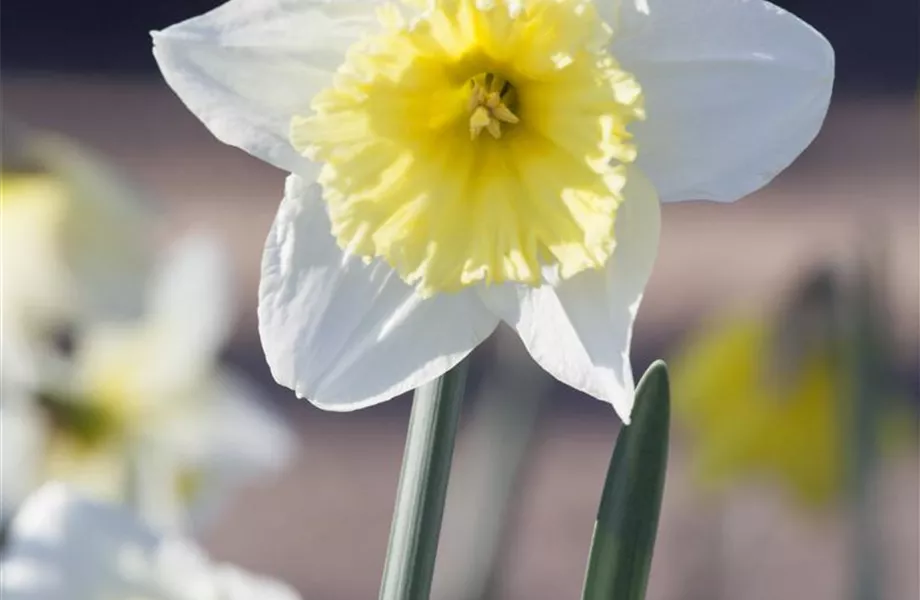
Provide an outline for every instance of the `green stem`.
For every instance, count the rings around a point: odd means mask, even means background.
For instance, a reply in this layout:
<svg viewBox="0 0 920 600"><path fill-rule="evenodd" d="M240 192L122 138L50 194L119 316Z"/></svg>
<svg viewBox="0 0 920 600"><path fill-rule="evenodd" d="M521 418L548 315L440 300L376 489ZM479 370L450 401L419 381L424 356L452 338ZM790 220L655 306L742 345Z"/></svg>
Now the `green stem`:
<svg viewBox="0 0 920 600"><path fill-rule="evenodd" d="M414 397L389 543L380 592L380 600L427 600L430 592L452 459L468 368L468 360L464 360L438 379L417 389Z"/></svg>
<svg viewBox="0 0 920 600"><path fill-rule="evenodd" d="M881 597L879 548L874 493L876 489L878 410L880 399L879 394L886 382L882 373L883 350L878 329L880 325L874 317L877 313L872 294L873 289L868 266L863 264L851 301L850 312L845 322L848 326L847 363L844 372L849 374L850 406L849 421L850 435L843 438L851 441L849 469L855 545L854 554L855 600L877 600Z"/></svg>

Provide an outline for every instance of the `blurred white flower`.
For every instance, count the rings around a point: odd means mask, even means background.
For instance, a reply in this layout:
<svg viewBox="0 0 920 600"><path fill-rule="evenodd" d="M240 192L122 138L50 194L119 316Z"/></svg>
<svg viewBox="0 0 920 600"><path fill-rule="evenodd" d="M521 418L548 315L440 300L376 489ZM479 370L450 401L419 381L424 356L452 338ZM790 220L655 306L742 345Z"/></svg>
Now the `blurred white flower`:
<svg viewBox="0 0 920 600"><path fill-rule="evenodd" d="M294 446L292 433L261 407L254 389L238 376L219 368L219 354L231 330L233 311L230 301L229 266L220 246L210 237L195 235L174 243L159 273L152 279L145 317L135 321L91 322L76 339L72 365L66 375L43 379L34 390L18 391L19 402L5 402L0 411L0 424L3 428L4 510L8 511L22 500L22 494L50 479L63 480L100 499L161 504L178 521L186 508L196 517L208 517L213 507L234 486L261 472L279 470L290 456Z"/></svg>
<svg viewBox="0 0 920 600"><path fill-rule="evenodd" d="M74 143L52 135L27 133L22 135L10 134L4 141L3 167L0 173L0 193L3 284L0 294L3 315L7 323L14 321L22 333L33 336L46 334L50 328L92 317L137 316L141 311L145 282L154 263L154 237L156 220L137 191L100 159Z"/></svg>
<svg viewBox="0 0 920 600"><path fill-rule="evenodd" d="M34 408L28 391L22 387L4 384L0 391L2 398L0 405L0 518L4 518L13 512L20 501L28 495L34 487L36 474L40 472L44 429L41 416Z"/></svg>
<svg viewBox="0 0 920 600"><path fill-rule="evenodd" d="M83 499L61 484L52 482L36 492L26 503L11 525L0 569L0 595L6 600L297 600L300 596L286 584L249 574L233 566L212 563L205 554L190 541L161 535L141 523L128 512L116 507Z"/></svg>
<svg viewBox="0 0 920 600"><path fill-rule="evenodd" d="M20 498L29 488L28 479L19 475L34 471L39 458L35 452L15 449L38 448L42 424L26 402L34 389L65 377L67 347L60 345L92 319L136 318L142 311L145 282L149 279L154 260L154 231L157 220L136 189L90 152L63 138L21 130L3 121L3 151L0 172L0 323L0 392L3 396L2 418L4 423L2 464L5 477L0 514L6 514L10 498Z"/></svg>

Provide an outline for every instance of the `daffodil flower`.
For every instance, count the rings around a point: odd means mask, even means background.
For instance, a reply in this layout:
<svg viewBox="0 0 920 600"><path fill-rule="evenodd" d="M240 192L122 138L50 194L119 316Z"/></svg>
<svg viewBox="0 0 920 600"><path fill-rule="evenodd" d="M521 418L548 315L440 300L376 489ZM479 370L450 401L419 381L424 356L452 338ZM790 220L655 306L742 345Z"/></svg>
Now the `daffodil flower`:
<svg viewBox="0 0 920 600"><path fill-rule="evenodd" d="M145 282L154 264L154 233L157 220L138 192L99 158L67 140L48 133L9 133L12 140L4 139L5 153L0 178L0 231L4 280L0 295L5 323L11 324L32 340L45 335L56 328L103 316L107 318L133 317L140 313Z"/></svg>
<svg viewBox="0 0 920 600"><path fill-rule="evenodd" d="M381 402L443 374L486 338L502 320L515 329L533 358L555 378L611 404L628 421L634 386L628 355L633 322L657 252L660 202L699 199L733 201L763 186L793 161L819 131L831 94L834 53L822 35L789 13L761 0L637 0L405 1L232 0L217 9L154 34L154 53L168 84L218 138L292 173L264 252L259 310L261 338L275 379L324 409L350 410Z"/></svg>
<svg viewBox="0 0 920 600"><path fill-rule="evenodd" d="M772 373L770 357L776 356L772 324L768 320L745 316L723 319L701 330L671 363L676 413L694 442L694 468L699 481L707 486L721 488L745 475L760 472L779 477L806 502L823 503L836 494L844 481L843 428L839 417L845 406L831 357L826 348L810 352L786 373Z"/></svg>
<svg viewBox="0 0 920 600"><path fill-rule="evenodd" d="M233 373L220 370L217 358L229 334L233 316L225 255L211 237L193 235L176 242L151 287L143 320L94 322L78 335L70 371L41 381L34 388L19 390L16 403L5 400L0 412L3 429L4 509L8 511L22 500L21 494L50 479L62 480L99 499L126 501L133 493L135 470L156 462L158 490L141 490L161 494L181 522L185 518L180 509L189 508L194 524L201 524L230 489L256 475L280 469L291 454L294 445L292 433L261 407L253 387Z"/></svg>
<svg viewBox="0 0 920 600"><path fill-rule="evenodd" d="M693 441L693 468L698 481L709 490L721 490L746 479L764 478L790 491L791 497L804 506L824 507L845 493L848 474L848 452L853 445L848 377L840 360L841 351L819 323L834 313L825 307L822 318L795 321L796 330L787 330L787 323L749 313L724 317L700 329L673 360L671 370L676 417ZM916 422L905 404L900 405L883 396L877 399L886 404L878 424L882 441L890 447L911 439L911 424Z"/></svg>
<svg viewBox="0 0 920 600"><path fill-rule="evenodd" d="M0 386L5 399L16 397L21 389L32 388L51 371L60 370L67 350L59 343L89 320L135 318L142 310L144 286L154 264L153 234L157 220L137 191L98 157L70 141L51 134L26 131L5 124L3 135L4 151L0 175L0 263L3 279L0 289L0 318L4 327L0 342Z"/></svg>
<svg viewBox="0 0 920 600"><path fill-rule="evenodd" d="M0 594L6 600L99 600L103 599L184 600L299 600L300 596L286 584L254 575L230 565L214 563L192 541L159 533L122 508L88 500L60 483L49 483L31 496L10 526L0 567Z"/></svg>

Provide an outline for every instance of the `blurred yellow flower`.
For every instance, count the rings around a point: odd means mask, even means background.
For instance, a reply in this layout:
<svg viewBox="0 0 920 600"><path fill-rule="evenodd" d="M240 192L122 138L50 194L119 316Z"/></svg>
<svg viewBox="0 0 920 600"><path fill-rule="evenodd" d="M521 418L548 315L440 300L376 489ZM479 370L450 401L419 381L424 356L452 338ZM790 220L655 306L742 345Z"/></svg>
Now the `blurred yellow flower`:
<svg viewBox="0 0 920 600"><path fill-rule="evenodd" d="M704 327L670 364L675 415L691 437L694 473L705 486L720 490L744 477L764 476L786 487L805 505L818 506L831 502L843 492L847 482L852 434L852 400L845 373L841 372L840 349L815 330L795 332L794 347L781 340L783 326L766 318L735 316ZM887 409L880 421L880 432L884 438L905 426L904 415Z"/></svg>

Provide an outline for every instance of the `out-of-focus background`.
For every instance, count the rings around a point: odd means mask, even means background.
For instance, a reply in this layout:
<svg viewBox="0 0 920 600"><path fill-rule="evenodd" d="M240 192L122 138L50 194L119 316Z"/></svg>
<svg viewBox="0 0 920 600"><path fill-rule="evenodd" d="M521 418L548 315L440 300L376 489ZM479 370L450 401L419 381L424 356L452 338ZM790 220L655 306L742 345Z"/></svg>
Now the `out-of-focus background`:
<svg viewBox="0 0 920 600"><path fill-rule="evenodd" d="M213 230L229 243L241 311L226 357L265 388L271 407L281 412L300 438L298 455L280 476L243 489L201 536L216 557L288 580L310 600L360 600L375 597L383 562L410 403L407 397L352 414L323 413L272 382L258 343L255 307L261 249L282 192L284 174L214 139L181 104L156 72L147 33L215 7L216 0L45 2L7 0L2 21L2 119L15 119L33 128L65 134L105 157L144 190L169 222L163 242L193 227ZM920 192L918 136L918 5L916 1L788 0L779 3L821 30L836 47L839 68L836 94L824 130L802 158L767 188L732 206L691 203L665 207L661 251L635 330L634 368L639 375L654 357L673 357L702 327L726 314L776 312L811 270L822 265L851 265L860 248L871 246L880 258L874 264L892 333L893 375L914 411L918 405L920 304ZM473 375L442 538L436 597L461 599L462 579L474 554L467 545L490 485L488 468L509 460L503 447L483 442L490 413L516 395L539 407L532 439L515 482L491 597L534 600L574 598L582 580L599 493L619 423L611 408L555 382L533 364L510 332L500 330L474 358ZM844 599L852 580L852 514L845 501L804 507L784 487L753 475L715 495L698 486L690 471L694 445L676 421L650 600L795 598L829 600ZM918 460L914 448L883 458L875 496L885 600L919 598ZM902 417L916 422L916 411Z"/></svg>

